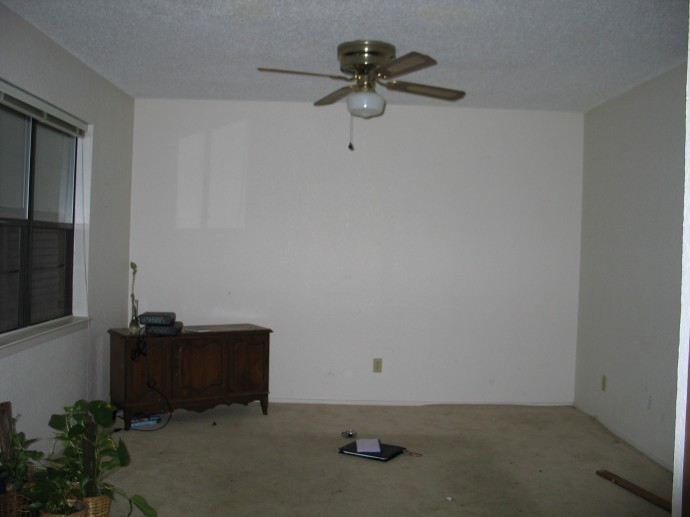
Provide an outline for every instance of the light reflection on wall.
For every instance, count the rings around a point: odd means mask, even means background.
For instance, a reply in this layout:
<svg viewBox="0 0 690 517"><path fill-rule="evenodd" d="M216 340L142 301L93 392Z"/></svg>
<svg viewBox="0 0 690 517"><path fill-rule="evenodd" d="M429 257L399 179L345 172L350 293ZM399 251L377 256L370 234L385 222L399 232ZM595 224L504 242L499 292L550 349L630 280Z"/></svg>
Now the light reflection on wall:
<svg viewBox="0 0 690 517"><path fill-rule="evenodd" d="M243 228L245 223L246 187L247 164L246 157L247 130L245 121L239 121L212 130L193 134L180 138L178 147L177 170L177 196L176 227L181 228Z"/></svg>

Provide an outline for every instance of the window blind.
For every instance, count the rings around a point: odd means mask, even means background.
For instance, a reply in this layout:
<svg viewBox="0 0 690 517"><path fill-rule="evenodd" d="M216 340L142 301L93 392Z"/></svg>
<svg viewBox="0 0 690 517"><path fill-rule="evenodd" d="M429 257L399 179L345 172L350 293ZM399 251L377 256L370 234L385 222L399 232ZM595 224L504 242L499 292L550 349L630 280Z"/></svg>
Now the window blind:
<svg viewBox="0 0 690 517"><path fill-rule="evenodd" d="M47 102L1 79L0 80L0 104L5 105L17 111L34 118L47 125L76 137L83 137L89 125L80 119L69 114Z"/></svg>

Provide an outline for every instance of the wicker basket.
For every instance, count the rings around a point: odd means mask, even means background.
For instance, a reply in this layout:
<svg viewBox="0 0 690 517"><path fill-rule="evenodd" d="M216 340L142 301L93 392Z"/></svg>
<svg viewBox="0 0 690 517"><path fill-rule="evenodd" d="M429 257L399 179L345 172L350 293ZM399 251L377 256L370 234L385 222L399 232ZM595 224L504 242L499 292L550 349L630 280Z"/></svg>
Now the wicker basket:
<svg viewBox="0 0 690 517"><path fill-rule="evenodd" d="M85 508L81 510L80 510L75 513L70 514L69 517L86 517L86 508ZM41 511L40 514L41 517L65 517L64 514L54 514Z"/></svg>
<svg viewBox="0 0 690 517"><path fill-rule="evenodd" d="M106 495L101 495L99 496L83 498L86 506L86 517L109 517L111 504L111 499Z"/></svg>
<svg viewBox="0 0 690 517"><path fill-rule="evenodd" d="M5 517L22 517L30 515L29 511L23 509L23 505L28 502L26 497L21 493L10 490L0 495L0 516Z"/></svg>

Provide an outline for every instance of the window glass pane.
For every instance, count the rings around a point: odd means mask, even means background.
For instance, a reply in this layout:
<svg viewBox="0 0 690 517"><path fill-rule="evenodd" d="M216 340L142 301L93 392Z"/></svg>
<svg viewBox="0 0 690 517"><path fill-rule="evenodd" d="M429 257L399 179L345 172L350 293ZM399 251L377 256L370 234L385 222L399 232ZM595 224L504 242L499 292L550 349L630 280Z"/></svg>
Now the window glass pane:
<svg viewBox="0 0 690 517"><path fill-rule="evenodd" d="M0 225L0 332L16 329L19 325L19 300L20 278L20 254L21 228L14 226L8 226Z"/></svg>
<svg viewBox="0 0 690 517"><path fill-rule="evenodd" d="M38 124L36 133L34 173L33 210L33 219L42 221L64 223L73 223L74 186L76 138L65 134L46 126Z"/></svg>
<svg viewBox="0 0 690 517"><path fill-rule="evenodd" d="M72 261L77 137L67 134L54 125L33 117L29 111L20 113L6 106L0 106L0 334L72 314Z"/></svg>
<svg viewBox="0 0 690 517"><path fill-rule="evenodd" d="M59 229L41 229L35 228L32 233L31 306L31 324L58 318L71 313L71 308L67 310L65 291L67 284L67 272L66 255L68 231Z"/></svg>
<svg viewBox="0 0 690 517"><path fill-rule="evenodd" d="M0 217L5 217L19 219L26 219L28 215L29 164L31 123L29 118L4 107L0 107Z"/></svg>

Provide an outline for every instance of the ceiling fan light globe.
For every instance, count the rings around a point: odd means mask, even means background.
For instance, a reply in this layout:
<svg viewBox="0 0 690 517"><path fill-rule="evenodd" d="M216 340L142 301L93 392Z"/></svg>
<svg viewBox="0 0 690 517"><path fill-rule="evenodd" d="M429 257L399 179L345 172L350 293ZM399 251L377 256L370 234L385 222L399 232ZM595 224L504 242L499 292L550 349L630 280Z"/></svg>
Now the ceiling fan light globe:
<svg viewBox="0 0 690 517"><path fill-rule="evenodd" d="M346 100L348 109L351 115L367 119L372 117L381 115L385 108L385 100L379 95L374 92L368 91L354 93L348 96Z"/></svg>

